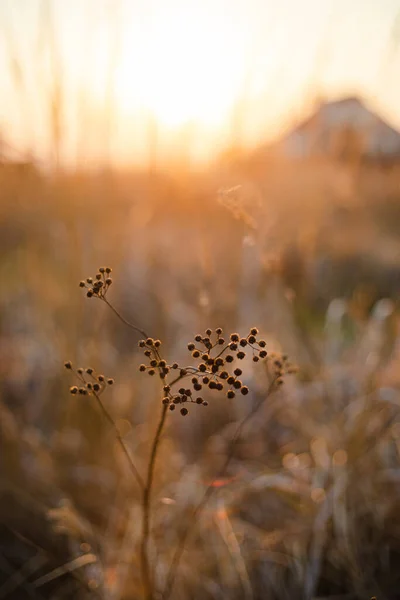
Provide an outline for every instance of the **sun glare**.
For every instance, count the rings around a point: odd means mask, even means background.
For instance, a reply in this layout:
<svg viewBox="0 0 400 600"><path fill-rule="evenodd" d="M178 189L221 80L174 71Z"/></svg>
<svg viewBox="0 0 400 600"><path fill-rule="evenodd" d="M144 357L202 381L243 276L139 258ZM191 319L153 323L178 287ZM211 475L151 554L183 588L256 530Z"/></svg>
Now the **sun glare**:
<svg viewBox="0 0 400 600"><path fill-rule="evenodd" d="M218 125L226 118L238 95L243 77L243 64L234 30L228 23L216 22L215 18L209 19L206 14L191 9L175 13L157 14L157 20L152 22L150 27L146 26L146 36L138 37L130 34L128 26L126 29L116 76L116 98L120 111L125 114L133 113L135 108L156 118L159 125L167 129L181 126L189 122L208 125Z"/></svg>

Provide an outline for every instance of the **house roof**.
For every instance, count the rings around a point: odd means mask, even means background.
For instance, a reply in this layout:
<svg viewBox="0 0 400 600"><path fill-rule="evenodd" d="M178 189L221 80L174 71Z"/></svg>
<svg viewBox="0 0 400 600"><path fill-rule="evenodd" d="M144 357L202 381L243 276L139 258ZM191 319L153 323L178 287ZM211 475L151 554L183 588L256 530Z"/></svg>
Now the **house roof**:
<svg viewBox="0 0 400 600"><path fill-rule="evenodd" d="M360 135L363 141L364 154L368 156L400 156L400 132L389 125L383 118L366 106L362 100L356 97L346 97L336 101L321 102L315 112L301 122L280 141L284 153L294 156L308 154L312 154L314 149L327 150L333 134L345 129L350 129Z"/></svg>

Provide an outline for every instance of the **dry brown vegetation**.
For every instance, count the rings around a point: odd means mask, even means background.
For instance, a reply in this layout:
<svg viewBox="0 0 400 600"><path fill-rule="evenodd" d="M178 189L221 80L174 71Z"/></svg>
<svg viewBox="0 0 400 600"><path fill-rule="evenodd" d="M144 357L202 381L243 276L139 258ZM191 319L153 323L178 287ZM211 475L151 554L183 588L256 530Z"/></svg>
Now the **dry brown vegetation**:
<svg viewBox="0 0 400 600"><path fill-rule="evenodd" d="M161 406L158 382L137 372L142 359L136 334L124 327L105 305L80 293L78 282L104 263L113 266L112 302L126 318L162 340L168 360L186 361L188 341L208 327L244 331L257 324L269 351L285 351L300 368L299 374L287 376L284 385L263 403L261 412L243 429L226 474L217 484L184 551L171 597L175 599L358 599L399 597L400 526L399 319L397 302L400 283L399 168L354 167L328 162L289 164L264 152L226 159L203 173L116 173L46 176L33 172L13 172L5 165L0 172L0 471L0 598L142 598L139 555L141 522L140 495L114 432L90 397L71 396L63 362L69 358L77 365L91 365L116 379L103 399L140 471L144 473ZM191 525L192 511L225 460L235 427L265 394L269 382L264 367L247 362L244 382L252 392L233 401L209 391L209 407L190 410L190 415L169 414L155 469L150 555L156 589L163 589L180 532Z"/></svg>

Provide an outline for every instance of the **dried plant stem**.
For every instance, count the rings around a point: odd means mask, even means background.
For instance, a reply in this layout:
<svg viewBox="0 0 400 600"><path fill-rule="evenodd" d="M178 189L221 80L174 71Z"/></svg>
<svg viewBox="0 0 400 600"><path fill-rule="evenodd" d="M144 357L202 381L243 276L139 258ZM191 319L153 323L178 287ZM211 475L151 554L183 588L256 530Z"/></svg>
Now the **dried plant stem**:
<svg viewBox="0 0 400 600"><path fill-rule="evenodd" d="M230 448L225 461L218 473L213 480L208 486L202 498L193 511L189 519L190 526L183 530L173 557L171 565L169 569L164 590L161 594L162 600L168 600L172 592L179 564L187 542L190 536L193 532L195 526L198 521L198 516L204 508L215 489L214 482L224 476L233 456L235 448L245 426L250 420L259 410L271 394L275 387L277 377L273 377L265 395L256 404L252 409L239 424L230 442Z"/></svg>
<svg viewBox="0 0 400 600"><path fill-rule="evenodd" d="M145 491L145 485L143 480L135 465L119 432L116 424L114 420L110 414L101 400L100 396L95 392L93 392L94 397L95 397L99 407L104 416L111 426L115 432L116 438L123 452L126 457L130 467L132 473L135 479L141 490Z"/></svg>
<svg viewBox="0 0 400 600"><path fill-rule="evenodd" d="M141 566L141 572L144 594L146 600L153 600L153 584L149 560L149 548L151 524L151 499L153 482L155 465L161 437L165 424L168 406L163 405L160 420L153 440L149 462L147 473L146 482L141 479L141 487L143 492L142 505L142 531L140 548ZM149 337L145 331L137 327L125 319L119 312L104 296L103 300L120 320L124 324L138 333L145 338ZM109 420L112 419L108 414Z"/></svg>
<svg viewBox="0 0 400 600"><path fill-rule="evenodd" d="M141 571L145 596L146 600L153 600L153 583L150 570L149 557L149 547L151 523L151 498L155 465L162 433L165 425L168 406L163 404L161 415L153 441L151 451L147 474L146 483L143 491L142 512L143 516L140 554L141 556Z"/></svg>
<svg viewBox="0 0 400 600"><path fill-rule="evenodd" d="M113 305L104 297L102 297L102 299L107 305L121 321L122 322L130 328L139 333L142 337L147 338L149 337L145 331L134 325L125 319Z"/></svg>

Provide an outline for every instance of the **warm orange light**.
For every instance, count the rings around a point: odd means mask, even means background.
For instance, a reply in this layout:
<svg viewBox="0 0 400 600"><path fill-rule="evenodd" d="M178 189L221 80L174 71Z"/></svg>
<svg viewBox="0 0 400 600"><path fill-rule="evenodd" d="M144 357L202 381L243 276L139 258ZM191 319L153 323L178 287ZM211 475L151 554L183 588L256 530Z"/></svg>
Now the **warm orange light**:
<svg viewBox="0 0 400 600"><path fill-rule="evenodd" d="M180 6L178 11L159 11L142 35L129 35L129 24L126 28L116 75L116 101L123 114L132 114L138 109L145 114L153 116L164 129L177 128L189 122L214 126L221 124L228 115L237 97L243 77L243 59L240 52L240 43L231 24L210 16L206 11L190 6L184 8Z"/></svg>

